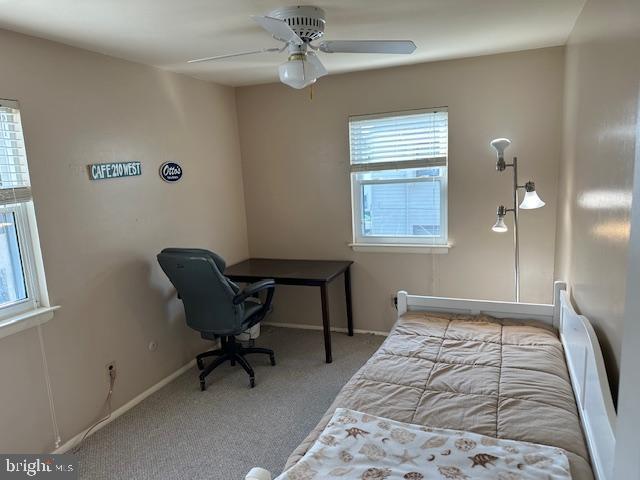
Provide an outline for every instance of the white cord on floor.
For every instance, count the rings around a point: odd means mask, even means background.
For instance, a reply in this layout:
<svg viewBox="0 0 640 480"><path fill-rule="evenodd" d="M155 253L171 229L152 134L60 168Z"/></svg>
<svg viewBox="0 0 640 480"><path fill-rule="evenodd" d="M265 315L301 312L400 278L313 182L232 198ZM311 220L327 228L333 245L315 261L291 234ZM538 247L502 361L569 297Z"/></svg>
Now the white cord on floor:
<svg viewBox="0 0 640 480"><path fill-rule="evenodd" d="M101 419L97 421L86 430L84 434L78 442L74 446L71 452L74 454L78 452L82 443L86 438L97 426L106 421L110 419L112 412L112 407L111 402L116 376L115 371L111 370L109 372L110 381L109 390L106 398L105 403L107 407L107 415Z"/></svg>

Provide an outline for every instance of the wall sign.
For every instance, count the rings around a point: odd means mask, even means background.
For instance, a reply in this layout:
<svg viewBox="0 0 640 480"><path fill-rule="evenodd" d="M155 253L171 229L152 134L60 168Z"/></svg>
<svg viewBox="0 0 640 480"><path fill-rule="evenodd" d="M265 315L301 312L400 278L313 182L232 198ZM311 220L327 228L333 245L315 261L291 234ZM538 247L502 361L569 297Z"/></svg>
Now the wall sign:
<svg viewBox="0 0 640 480"><path fill-rule="evenodd" d="M182 167L178 164L174 162L164 162L160 167L159 174L162 179L167 182L176 182L181 179L182 175Z"/></svg>
<svg viewBox="0 0 640 480"><path fill-rule="evenodd" d="M141 162L137 161L132 162L112 163L92 164L88 165L90 180L99 180L124 177L135 176L141 175Z"/></svg>

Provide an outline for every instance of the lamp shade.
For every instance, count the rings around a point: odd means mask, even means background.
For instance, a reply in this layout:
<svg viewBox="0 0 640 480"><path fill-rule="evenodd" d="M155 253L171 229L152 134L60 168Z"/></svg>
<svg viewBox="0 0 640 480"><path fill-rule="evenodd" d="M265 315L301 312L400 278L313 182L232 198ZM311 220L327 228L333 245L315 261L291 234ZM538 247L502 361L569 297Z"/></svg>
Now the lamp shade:
<svg viewBox="0 0 640 480"><path fill-rule="evenodd" d="M525 185L526 192L524 198L519 207L519 208L524 209L536 209L545 206L545 202L541 200L537 193L535 189L535 184L532 182L527 182Z"/></svg>
<svg viewBox="0 0 640 480"><path fill-rule="evenodd" d="M297 53L290 55L288 61L279 66L279 75L281 82L293 88L300 89L304 88L316 82L317 78L327 74L326 70L322 64L313 53Z"/></svg>
<svg viewBox="0 0 640 480"><path fill-rule="evenodd" d="M506 225L504 221L504 217L500 216L499 216L495 224L492 228L492 232L493 231L497 233L504 233L508 231L508 227Z"/></svg>
<svg viewBox="0 0 640 480"><path fill-rule="evenodd" d="M310 85L316 81L316 77L311 74L311 68L308 68L308 65L306 61L302 59L291 59L279 66L279 77L281 82L295 89L301 89Z"/></svg>

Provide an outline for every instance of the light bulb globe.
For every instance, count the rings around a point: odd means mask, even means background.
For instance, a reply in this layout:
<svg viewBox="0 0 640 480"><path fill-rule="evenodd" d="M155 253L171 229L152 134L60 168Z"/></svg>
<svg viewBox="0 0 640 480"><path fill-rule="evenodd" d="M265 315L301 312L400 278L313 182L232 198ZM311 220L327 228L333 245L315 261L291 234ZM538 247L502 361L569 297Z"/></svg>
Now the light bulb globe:
<svg viewBox="0 0 640 480"><path fill-rule="evenodd" d="M280 65L278 69L280 81L289 86L296 89L302 89L316 82L318 70L307 61L303 55L298 56L292 55L288 61Z"/></svg>
<svg viewBox="0 0 640 480"><path fill-rule="evenodd" d="M491 141L490 144L497 152L498 156L498 158L503 158L505 149L511 144L510 140L506 138L498 138Z"/></svg>
<svg viewBox="0 0 640 480"><path fill-rule="evenodd" d="M497 233L504 233L508 231L508 227L506 225L502 216L499 216L495 224L492 228L492 232L493 231Z"/></svg>

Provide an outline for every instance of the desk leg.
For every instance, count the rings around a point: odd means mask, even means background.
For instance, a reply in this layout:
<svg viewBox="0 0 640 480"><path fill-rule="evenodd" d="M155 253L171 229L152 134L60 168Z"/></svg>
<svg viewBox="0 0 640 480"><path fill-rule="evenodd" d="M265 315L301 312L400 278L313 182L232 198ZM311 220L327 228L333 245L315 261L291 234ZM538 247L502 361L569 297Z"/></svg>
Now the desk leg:
<svg viewBox="0 0 640 480"><path fill-rule="evenodd" d="M328 302L327 287L327 283L324 283L320 286L321 290L322 318L323 322L324 340L325 345L326 363L332 363L331 341L330 326L329 307Z"/></svg>
<svg viewBox="0 0 640 480"><path fill-rule="evenodd" d="M347 314L348 330L348 335L353 337L353 321L352 306L351 287L350 270L350 266L344 271L345 293L345 297Z"/></svg>

